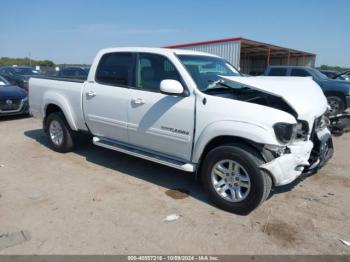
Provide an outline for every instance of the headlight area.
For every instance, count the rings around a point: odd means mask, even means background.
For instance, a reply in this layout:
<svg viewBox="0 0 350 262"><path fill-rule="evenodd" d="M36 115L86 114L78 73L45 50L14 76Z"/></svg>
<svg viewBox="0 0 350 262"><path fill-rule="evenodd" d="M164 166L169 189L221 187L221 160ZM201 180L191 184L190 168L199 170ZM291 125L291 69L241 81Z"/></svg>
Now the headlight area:
<svg viewBox="0 0 350 262"><path fill-rule="evenodd" d="M297 124L283 123L276 123L273 127L277 140L282 144L286 144L284 145L291 143L296 138L297 134Z"/></svg>
<svg viewBox="0 0 350 262"><path fill-rule="evenodd" d="M308 140L309 131L308 122L299 121L295 124L285 123L278 123L273 126L276 137L280 144L265 144L262 151L262 154L266 163L260 166L260 168L264 169L270 173L273 179L275 186L283 185L287 184L296 179L309 165L308 161L314 144Z"/></svg>
<svg viewBox="0 0 350 262"><path fill-rule="evenodd" d="M289 144L293 142L294 140L301 141L306 141L308 138L309 130L309 126L307 122L307 121L298 120L298 124L278 123L274 125L274 129L276 137L280 143L285 144Z"/></svg>
<svg viewBox="0 0 350 262"><path fill-rule="evenodd" d="M290 149L286 146L272 145L267 144L263 147L262 151L265 161L268 162L272 161L274 159L286 154L290 153Z"/></svg>
<svg viewBox="0 0 350 262"><path fill-rule="evenodd" d="M273 179L275 186L288 184L304 172L304 173L311 172L321 167L332 157L333 151L332 139L329 130L326 129L329 122L327 116L321 116L315 120L315 122L311 129L306 121L299 120L297 124L281 123L276 123L273 127L276 137L279 143L273 145L269 144L265 144L262 149L262 155L266 163L259 167L264 169L270 173Z"/></svg>

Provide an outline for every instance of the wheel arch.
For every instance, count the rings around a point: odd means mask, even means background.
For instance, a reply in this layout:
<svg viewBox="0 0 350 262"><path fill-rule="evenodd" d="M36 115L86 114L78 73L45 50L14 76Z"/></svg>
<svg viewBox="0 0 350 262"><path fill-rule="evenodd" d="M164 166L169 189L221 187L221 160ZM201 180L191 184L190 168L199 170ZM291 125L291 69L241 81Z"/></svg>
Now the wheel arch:
<svg viewBox="0 0 350 262"><path fill-rule="evenodd" d="M75 119L73 111L68 101L61 95L56 93L48 92L44 95L43 101L44 100L45 101L43 104L42 110L42 114L45 122L45 120L48 114L48 113L57 112L61 111L63 114L69 125L72 130L76 131L78 130Z"/></svg>
<svg viewBox="0 0 350 262"><path fill-rule="evenodd" d="M199 163L201 158L203 160L203 155L208 152L208 148L212 148L213 145L221 145L224 143L242 143L254 148L256 150L266 144L278 144L278 143L274 135L273 129L269 130L261 126L249 123L244 122L226 121L219 121L207 126L202 132L194 144L194 148L192 158L192 163Z"/></svg>
<svg viewBox="0 0 350 262"><path fill-rule="evenodd" d="M60 112L63 114L69 125L72 130L77 130L77 129L72 118L73 117L66 117L70 115L63 109L65 107L58 105L58 103L53 102L49 102L51 103L46 104L43 111L44 113L44 123L45 123L47 116L51 114L52 113Z"/></svg>
<svg viewBox="0 0 350 262"><path fill-rule="evenodd" d="M239 145L240 144L249 148L255 151L261 155L261 157L264 157L262 153L263 144L260 144L245 138L236 136L222 135L223 136L218 136L210 140L205 147L201 155L199 163L203 159L204 159L207 154L213 149L217 147L229 144L235 144Z"/></svg>
<svg viewBox="0 0 350 262"><path fill-rule="evenodd" d="M210 141L208 143L204 149L199 159L197 167L196 176L196 177L200 175L204 160L207 154L212 150L220 146L231 144L240 145L241 145L243 149L244 147L247 148L261 158L261 160L265 162L266 163L272 161L274 158L270 151L264 149L264 144L257 143L248 139L240 137L234 136L219 136L214 138ZM266 172L271 178L273 182L275 180L274 179L272 175L268 172Z"/></svg>
<svg viewBox="0 0 350 262"><path fill-rule="evenodd" d="M208 192L212 200L223 209L244 215L248 214L268 198L273 182L270 174L259 168L263 162L262 157L250 142L239 139L239 142L225 144L233 139L230 138L225 142L224 138L222 142L227 146L218 147L215 145L213 150L208 152L206 159L201 167L200 177L205 188ZM243 166L251 180L253 176L256 182L250 185L251 191L247 197L240 202L236 203L228 202L229 200L222 198L226 196L219 195L215 184L217 183L213 179L213 169L218 162L219 161L228 159L236 161ZM230 182L226 180L227 176L232 176L232 172L226 173L226 176L220 176L226 184L231 184L230 188L236 185L232 185L233 181ZM234 155L232 158L226 155L227 151ZM234 181L237 181L237 177L233 177Z"/></svg>

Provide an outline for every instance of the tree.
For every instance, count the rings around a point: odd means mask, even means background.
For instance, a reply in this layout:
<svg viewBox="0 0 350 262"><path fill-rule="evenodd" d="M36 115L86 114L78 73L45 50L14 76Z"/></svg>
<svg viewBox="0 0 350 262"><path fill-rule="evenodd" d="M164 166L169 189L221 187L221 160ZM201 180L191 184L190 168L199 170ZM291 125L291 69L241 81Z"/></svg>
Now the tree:
<svg viewBox="0 0 350 262"><path fill-rule="evenodd" d="M332 66L324 65L319 66L321 67L317 67L317 69L322 70L326 70L338 72L340 73L345 71L350 70L350 68L343 67L337 66Z"/></svg>
<svg viewBox="0 0 350 262"><path fill-rule="evenodd" d="M0 66L9 65L28 66L35 66L54 67L55 65L55 63L49 60L31 60L31 59L27 57L23 58L15 58L5 57L1 57L0 60Z"/></svg>

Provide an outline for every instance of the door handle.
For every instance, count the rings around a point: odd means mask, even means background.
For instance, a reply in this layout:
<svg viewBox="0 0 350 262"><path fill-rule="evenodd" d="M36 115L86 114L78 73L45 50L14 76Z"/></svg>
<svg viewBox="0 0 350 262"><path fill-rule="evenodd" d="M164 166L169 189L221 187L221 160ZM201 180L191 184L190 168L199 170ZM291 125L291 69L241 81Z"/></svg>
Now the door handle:
<svg viewBox="0 0 350 262"><path fill-rule="evenodd" d="M132 103L139 105L145 104L145 100L141 98L134 98L133 100L132 98Z"/></svg>
<svg viewBox="0 0 350 262"><path fill-rule="evenodd" d="M92 97L96 96L96 92L94 91L89 91L86 93L87 97Z"/></svg>

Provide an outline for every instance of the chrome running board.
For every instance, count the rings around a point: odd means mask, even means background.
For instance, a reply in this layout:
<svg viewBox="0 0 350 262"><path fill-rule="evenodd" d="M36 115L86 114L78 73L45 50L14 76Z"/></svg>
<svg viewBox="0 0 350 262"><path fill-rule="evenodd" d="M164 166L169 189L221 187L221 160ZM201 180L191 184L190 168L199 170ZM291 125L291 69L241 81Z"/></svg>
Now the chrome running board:
<svg viewBox="0 0 350 262"><path fill-rule="evenodd" d="M194 164L171 159L167 157L157 155L153 153L142 151L144 150L134 148L105 138L93 137L93 144L106 148L137 157L144 159L164 165L184 171L189 172L196 172L196 165Z"/></svg>

